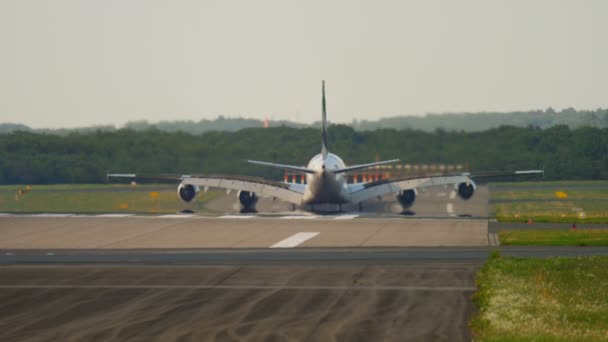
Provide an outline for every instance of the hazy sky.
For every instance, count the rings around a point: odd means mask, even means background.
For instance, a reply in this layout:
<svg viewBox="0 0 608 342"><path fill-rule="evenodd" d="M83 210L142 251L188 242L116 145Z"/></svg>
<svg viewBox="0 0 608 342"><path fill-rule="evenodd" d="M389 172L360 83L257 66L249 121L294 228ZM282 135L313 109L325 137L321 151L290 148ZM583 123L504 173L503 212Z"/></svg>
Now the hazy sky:
<svg viewBox="0 0 608 342"><path fill-rule="evenodd" d="M503 1L339 1L317 0L295 1L215 1L39 0L0 0L0 122L19 122L35 127L70 127L95 124L121 124L135 119L162 120L213 118L219 115L285 119L309 122L320 119L320 90L322 78L327 81L328 117L333 122L350 122L352 118L367 119L404 114L421 115L428 112L463 111L502 111L574 107L582 110L608 106L608 1L507 0Z"/></svg>

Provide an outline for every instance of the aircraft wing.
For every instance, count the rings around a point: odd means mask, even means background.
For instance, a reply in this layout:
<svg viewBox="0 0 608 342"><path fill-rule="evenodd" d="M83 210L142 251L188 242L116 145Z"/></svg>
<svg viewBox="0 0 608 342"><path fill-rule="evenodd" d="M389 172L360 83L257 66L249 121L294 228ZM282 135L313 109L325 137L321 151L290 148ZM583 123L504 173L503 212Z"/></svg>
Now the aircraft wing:
<svg viewBox="0 0 608 342"><path fill-rule="evenodd" d="M398 193L405 190L420 188L443 185L447 185L472 182L468 176L458 175L453 176L443 176L427 177L396 180L384 180L368 183L352 184L358 186L357 188L351 188L351 202L356 203L369 199L391 193Z"/></svg>
<svg viewBox="0 0 608 342"><path fill-rule="evenodd" d="M538 174L544 174L544 170L519 170L515 171L491 171L471 173L468 172L459 174L459 175L468 176L472 178L495 177L519 176L523 175Z"/></svg>
<svg viewBox="0 0 608 342"><path fill-rule="evenodd" d="M356 203L372 198L384 195L390 193L397 193L405 190L435 186L465 183L471 183L473 178L491 177L500 176L511 176L526 175L544 173L544 170L521 170L517 171L501 171L491 172L467 173L439 176L433 176L407 179L383 180L368 183L350 184L351 194L351 202Z"/></svg>
<svg viewBox="0 0 608 342"><path fill-rule="evenodd" d="M110 178L124 178L136 180L179 181L183 184L191 184L203 189L214 188L221 188L230 190L255 192L259 197L265 197L278 198L291 203L301 205L302 197L305 188L303 184L278 182L256 177L237 176L229 175L178 175L164 174L156 175L134 174L121 174L115 173L106 175Z"/></svg>

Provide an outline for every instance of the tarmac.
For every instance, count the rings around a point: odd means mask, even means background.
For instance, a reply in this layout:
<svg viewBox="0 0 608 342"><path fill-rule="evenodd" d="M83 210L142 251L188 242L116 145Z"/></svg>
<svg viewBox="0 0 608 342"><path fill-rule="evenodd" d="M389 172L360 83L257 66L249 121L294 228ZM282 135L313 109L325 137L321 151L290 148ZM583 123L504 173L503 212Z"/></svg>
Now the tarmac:
<svg viewBox="0 0 608 342"><path fill-rule="evenodd" d="M475 289L473 275L481 263L413 263L394 265L301 265L119 266L0 266L0 340L15 341L110 341L132 340L139 341L180 341L185 340L208 341L410 341L432 340L470 341L471 337L466 324L474 309L469 299Z"/></svg>
<svg viewBox="0 0 608 342"><path fill-rule="evenodd" d="M608 255L608 247L518 247L511 246L498 248L480 247L410 247L388 248L327 248L259 249L135 249L100 249L96 250L82 249L59 250L55 249L25 250L0 250L0 265L51 265L55 264L70 265L86 264L93 265L114 264L169 265L193 264L199 265L312 264L381 264L421 262L484 262L492 251L496 250L505 256L546 258L551 257L575 257Z"/></svg>
<svg viewBox="0 0 608 342"><path fill-rule="evenodd" d="M0 340L21 341L93 340L226 341L470 341L472 337L467 325L476 310L470 299L475 290L475 275L493 248L506 255L544 257L557 256L607 255L608 248L516 248L498 247L495 222L488 225L488 188L480 187L471 201L460 201L449 188L440 188L420 193L414 208L405 214L393 198L366 202L362 212L333 215L318 215L291 211L283 202L260 200L258 215L238 215L238 202L234 196L224 196L209 204L209 210L221 213L212 217L180 214L155 215L103 214L99 215L57 214L0 215Z"/></svg>
<svg viewBox="0 0 608 342"><path fill-rule="evenodd" d="M139 216L117 217L95 216L86 217L74 216L61 217L51 216L20 216L0 217L0 249L136 249L183 248L257 248L272 247L276 248L305 247L387 247L410 246L485 246L489 245L487 224L485 220L446 219L360 218L353 216L285 216L273 218L250 216L235 217L230 215L222 217L182 216L176 215L169 218L162 216Z"/></svg>

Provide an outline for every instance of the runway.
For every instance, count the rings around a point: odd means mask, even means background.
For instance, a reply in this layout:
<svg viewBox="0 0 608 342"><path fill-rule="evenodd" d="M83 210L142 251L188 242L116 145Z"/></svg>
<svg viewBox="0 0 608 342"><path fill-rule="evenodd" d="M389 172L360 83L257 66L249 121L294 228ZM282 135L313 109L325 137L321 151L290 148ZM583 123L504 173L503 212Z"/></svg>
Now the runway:
<svg viewBox="0 0 608 342"><path fill-rule="evenodd" d="M147 250L134 249L104 250L85 250L81 249L67 250L48 249L44 250L0 250L0 265L37 264L168 264L182 265L186 264L203 265L238 265L311 264L322 264L327 263L338 264L383 264L427 262L484 262L492 250L497 250L504 256L527 257L538 257L542 258L562 256L569 257L608 255L608 247L509 247L496 248L482 247L461 247L377 248L316 248L282 249L184 249L173 250L169 249Z"/></svg>
<svg viewBox="0 0 608 342"><path fill-rule="evenodd" d="M474 219L424 219L381 217L372 218L353 215L327 216L292 216L270 217L228 215L220 217L210 217L185 215L155 216L39 216L10 216L0 217L0 249L165 249L202 248L262 248L325 247L391 247L414 246L489 246L487 221Z"/></svg>
<svg viewBox="0 0 608 342"><path fill-rule="evenodd" d="M56 341L77 340L115 340L294 341L417 341L424 340L467 341L471 339L465 322L475 310L469 299L475 289L473 275L481 263L414 263L394 265L273 265L149 266L0 266L0 340Z"/></svg>
<svg viewBox="0 0 608 342"><path fill-rule="evenodd" d="M476 201L459 201L442 188L422 194L414 209L417 216L401 216L395 202L369 201L363 212L328 215L283 211L280 203L270 201L260 204L272 206L271 214L239 215L236 207L211 217L198 215L64 214L0 215L0 340L56 341L61 340L184 340L237 341L241 340L314 341L471 341L468 322L475 309L470 299L476 289L474 277L492 250L497 249L504 255L540 257L607 255L608 248L574 247L547 248L499 247L495 239L498 224L488 222L483 193ZM233 205L235 198L223 197L212 205Z"/></svg>

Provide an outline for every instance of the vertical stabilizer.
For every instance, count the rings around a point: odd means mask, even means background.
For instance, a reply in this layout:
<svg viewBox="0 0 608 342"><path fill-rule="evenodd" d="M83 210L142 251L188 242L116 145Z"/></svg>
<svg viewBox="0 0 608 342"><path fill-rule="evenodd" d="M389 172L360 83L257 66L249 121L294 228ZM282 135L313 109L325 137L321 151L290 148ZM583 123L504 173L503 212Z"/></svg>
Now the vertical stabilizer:
<svg viewBox="0 0 608 342"><path fill-rule="evenodd" d="M328 152L327 134L326 129L326 109L325 88L325 82L323 79L322 84L322 148L321 153L324 159L327 156Z"/></svg>

